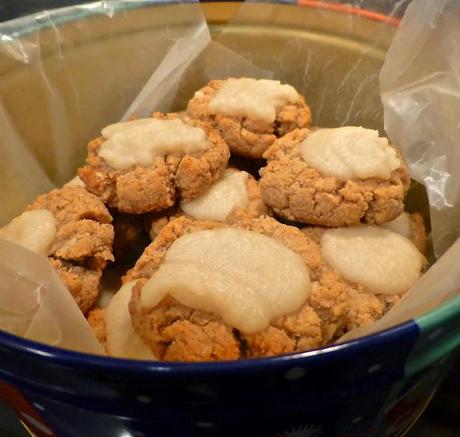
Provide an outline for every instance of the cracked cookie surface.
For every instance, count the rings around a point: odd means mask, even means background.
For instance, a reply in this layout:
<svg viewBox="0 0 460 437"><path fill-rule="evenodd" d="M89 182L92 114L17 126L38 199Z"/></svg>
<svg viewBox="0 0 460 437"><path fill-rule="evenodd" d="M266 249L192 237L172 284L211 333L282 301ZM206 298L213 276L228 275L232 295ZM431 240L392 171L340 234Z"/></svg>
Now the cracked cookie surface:
<svg viewBox="0 0 460 437"><path fill-rule="evenodd" d="M96 300L99 292L98 287L103 269L109 261L113 261L112 248L114 234L111 215L100 199L91 194L81 187L64 187L39 196L32 204L27 207L26 211L46 209L53 214L56 225L56 232L55 237L48 250L48 259L76 301L83 313L87 313Z"/></svg>
<svg viewBox="0 0 460 437"><path fill-rule="evenodd" d="M311 132L307 129L298 129L281 138L265 152L264 157L268 161L267 166L260 170L261 177L260 184L263 200L281 217L288 220L310 224L335 227L361 223L378 224L390 221L397 217L404 209L404 198L409 188L410 182L409 173L400 155L401 166L392 172L388 180L378 178L356 179L341 181L334 177L322 175L319 171L311 167L302 159L299 145Z"/></svg>
<svg viewBox="0 0 460 437"><path fill-rule="evenodd" d="M272 123L251 119L244 117L217 115L211 114L208 109L209 103L226 81L220 80L212 80L204 87L195 93L194 97L188 102L187 113L189 117L210 123L221 135L233 154L252 159L261 158L263 154L276 140L294 129L308 127L311 121L311 113L302 96L299 95L298 102L291 104L287 104L276 111L276 120Z"/></svg>
<svg viewBox="0 0 460 437"><path fill-rule="evenodd" d="M330 268L321 257L319 246L295 228L281 224L269 217L252 218L240 210L232 214L230 225L216 222L196 221L183 217L174 220L164 227L156 239L145 251L134 267L124 278L124 282L139 280L134 287L130 307L133 325L137 333L151 348L154 354L161 359L197 361L237 359L243 357L266 356L304 350L326 344L345 328L348 305L348 286L335 271ZM218 315L186 307L167 295L156 307L147 309L141 306L140 301L142 286L162 264L166 253L171 244L185 234L202 230L217 229L230 226L256 232L270 237L278 241L299 255L308 267L313 285L312 290L306 301L298 311L275 319L266 330L249 335L245 335L225 324ZM205 349L195 350L194 346L204 339L210 342Z"/></svg>
<svg viewBox="0 0 460 437"><path fill-rule="evenodd" d="M346 321L346 331L367 325L379 319L395 305L401 300L405 293L395 294L391 295L374 293L361 284L352 283L349 289L349 306ZM410 214L411 233L410 231L410 240L423 255L425 250L426 237L426 231L423 220L419 213ZM322 237L330 228L316 226L310 226L302 228L301 232L319 245Z"/></svg>
<svg viewBox="0 0 460 437"><path fill-rule="evenodd" d="M122 212L137 214L163 210L172 207L178 199L191 199L198 196L220 177L226 166L229 158L229 149L218 133L207 124L196 121L189 120L183 122L188 125L202 129L205 133L210 146L207 150L187 154L181 153L174 153L158 156L153 160L153 164L147 167L139 165L121 170L112 167L98 154L106 139L102 136L88 143L88 155L85 166L78 170L79 177L83 180L88 191L98 196L109 207L117 209ZM177 120L178 116L174 114L166 114L154 113L153 118L163 120Z"/></svg>

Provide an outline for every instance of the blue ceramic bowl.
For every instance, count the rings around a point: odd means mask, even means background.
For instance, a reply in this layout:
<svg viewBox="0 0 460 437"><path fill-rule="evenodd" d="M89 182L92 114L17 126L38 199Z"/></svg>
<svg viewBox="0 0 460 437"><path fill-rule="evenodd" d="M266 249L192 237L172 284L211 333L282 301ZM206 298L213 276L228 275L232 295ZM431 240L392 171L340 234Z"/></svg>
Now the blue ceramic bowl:
<svg viewBox="0 0 460 437"><path fill-rule="evenodd" d="M87 355L58 349L29 341L0 332L0 397L13 409L24 424L37 436L161 436L342 436L402 435L420 415L451 365L460 342L460 298L429 314L378 334L350 342L304 353L271 358L215 363L191 364L133 361ZM63 23L85 19L91 10L67 10L58 15ZM362 19L379 19L379 15L364 13ZM21 26L16 34L28 35L28 29Z"/></svg>
<svg viewBox="0 0 460 437"><path fill-rule="evenodd" d="M23 422L37 435L78 436L297 436L339 436L402 435L418 417L436 390L453 361L459 335L460 299L429 315L377 334L347 343L300 354L235 362L193 364L132 361L88 355L56 349L4 333L0 333L0 390L4 399L17 413Z"/></svg>

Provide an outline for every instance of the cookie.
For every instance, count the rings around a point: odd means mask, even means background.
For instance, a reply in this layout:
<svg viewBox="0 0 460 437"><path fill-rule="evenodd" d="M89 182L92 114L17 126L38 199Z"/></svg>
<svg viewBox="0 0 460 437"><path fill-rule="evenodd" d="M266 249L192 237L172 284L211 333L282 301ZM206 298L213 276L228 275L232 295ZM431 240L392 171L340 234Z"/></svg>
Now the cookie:
<svg viewBox="0 0 460 437"><path fill-rule="evenodd" d="M379 137L376 131L361 128L347 127L335 129L322 129L312 133L307 129L298 129L278 140L264 155L269 164L261 170L260 186L264 202L277 214L284 219L298 222L323 226L337 227L361 223L380 224L393 220L404 211L404 198L409 188L410 178L408 170L400 154L394 146L389 145L387 140Z"/></svg>
<svg viewBox="0 0 460 437"><path fill-rule="evenodd" d="M326 344L344 329L348 307L347 284L327 264L321 256L319 246L294 227L283 225L268 217L252 218L240 211L232 216L233 225L207 221L196 221L183 217L174 220L164 227L156 239L145 251L134 267L124 279L124 283L133 283L133 288L130 309L134 328L138 334L151 348L155 356L163 360L200 361L237 359L243 357L266 356L304 350ZM191 308L168 295L155 306L148 308L141 304L143 287L162 266L169 249L182 237L205 231L222 230L241 230L273 240L300 258L303 266L308 268L312 287L304 302L294 311L274 318L265 329L247 334L224 322L221 315L214 312ZM267 251L259 255L261 262L266 261ZM281 270L282 263L277 264ZM243 256L240 251L238 258Z"/></svg>
<svg viewBox="0 0 460 437"><path fill-rule="evenodd" d="M290 85L283 85L278 81L243 78L237 79L232 78L224 80L214 80L194 94L187 107L187 115L192 118L208 122L219 132L229 147L232 154L251 159L261 158L263 154L277 139L297 128L309 127L311 119L311 113L303 98Z"/></svg>
<svg viewBox="0 0 460 437"><path fill-rule="evenodd" d="M417 213L412 220L418 233L407 234L414 235L412 242L402 233L391 232L382 226L375 226L363 225L347 228L331 229L315 226L302 229L303 233L320 245L324 257L347 281L352 286L349 290L349 306L346 326L347 330L367 325L379 319L394 306L418 279L426 265L426 260L415 244L427 237L423 224L419 222L420 217ZM375 279L375 272L380 276Z"/></svg>
<svg viewBox="0 0 460 437"><path fill-rule="evenodd" d="M207 124L196 121L182 121L175 114L164 115L156 112L152 118L135 120L109 126L102 130L102 136L90 142L88 146L88 155L85 166L79 169L78 174L85 184L87 190L96 195L109 207L131 214L139 214L171 208L179 199L192 199L198 196L222 175L229 159L229 150L222 138Z"/></svg>
<svg viewBox="0 0 460 437"><path fill-rule="evenodd" d="M150 235L152 240L156 237L164 226L172 219L185 215L191 218L199 220L212 220L225 222L231 211L235 208L240 208L246 211L252 217L257 217L268 213L267 208L262 200L259 187L255 179L246 172L233 169L227 169L224 173L223 177L217 181L206 191L200 196L195 199L187 201L182 201L179 206L173 208L165 213L158 213L151 216L148 224Z"/></svg>
<svg viewBox="0 0 460 437"><path fill-rule="evenodd" d="M71 186L54 190L46 194L41 195L30 205L26 209L24 213L0 230L0 237L11 241L37 253L47 256L50 262L84 314L95 304L99 291L99 284L102 272L108 262L113 261L112 248L114 233L111 223L112 217L102 202L95 196L89 193L84 188Z"/></svg>

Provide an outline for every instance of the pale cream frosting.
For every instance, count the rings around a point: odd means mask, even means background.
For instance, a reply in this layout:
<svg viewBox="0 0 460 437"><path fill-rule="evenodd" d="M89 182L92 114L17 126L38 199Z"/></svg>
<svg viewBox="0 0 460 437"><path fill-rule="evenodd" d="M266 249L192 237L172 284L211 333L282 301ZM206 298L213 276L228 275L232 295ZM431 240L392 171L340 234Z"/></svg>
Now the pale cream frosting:
<svg viewBox="0 0 460 437"><path fill-rule="evenodd" d="M353 226L355 227L334 229L326 231L321 239L321 248L322 254L326 261L346 279L350 281L367 287L370 292L378 294L397 294L407 292L420 277L423 266L423 257L416 247L406 238L396 233L378 226L366 225Z"/></svg>
<svg viewBox="0 0 460 437"><path fill-rule="evenodd" d="M118 292L114 295L107 306L104 310L104 316L106 327L107 340L106 345L109 355L122 358L139 359L151 360L156 359L148 345L139 337L132 326L131 317L129 310L129 304L131 297L133 287L136 282L128 282L122 286Z"/></svg>
<svg viewBox="0 0 460 437"><path fill-rule="evenodd" d="M411 231L410 216L407 212L404 212L395 219L389 222L379 225L389 230L397 233L409 239L411 235Z"/></svg>
<svg viewBox="0 0 460 437"><path fill-rule="evenodd" d="M162 120L150 118L118 123L108 126L102 130L102 135L106 140L99 149L99 156L115 169L124 170L140 165L146 167L151 166L157 157L173 153L180 153L189 154L209 149L210 145L205 132L201 128L190 126L178 119L174 120Z"/></svg>
<svg viewBox="0 0 460 437"><path fill-rule="evenodd" d="M262 79L258 80L250 78L240 78L238 79L227 79L222 86L211 99L208 105L208 112L212 114L218 114L226 116L242 117L246 117L252 120L258 120L269 123L273 123L276 118L276 113L277 109L287 104L291 104L297 102L299 98L297 91L291 85L283 85L279 81Z"/></svg>
<svg viewBox="0 0 460 437"><path fill-rule="evenodd" d="M388 144L388 140L379 136L378 131L357 127L350 126L332 129L321 129L308 135L300 145L301 156L308 165L316 169L325 176L332 176L343 181L357 178L362 179L378 177L384 179L389 179L393 171L400 167L401 163L396 154L395 150Z"/></svg>
<svg viewBox="0 0 460 437"><path fill-rule="evenodd" d="M181 202L180 207L186 214L198 220L206 220L225 221L229 213L236 207L246 208L249 202L246 184L249 175L246 172L233 170L226 170L222 178L215 183L202 195L192 200L185 200Z"/></svg>
<svg viewBox="0 0 460 437"><path fill-rule="evenodd" d="M266 328L273 319L298 310L305 301L311 289L309 270L299 255L276 240L258 233L239 229L226 228L214 230L199 231L182 236L173 243L166 254L164 262L143 287L140 300L141 305L147 308L153 308L168 294L182 304L192 308L219 314L226 323L247 334L257 332Z"/></svg>

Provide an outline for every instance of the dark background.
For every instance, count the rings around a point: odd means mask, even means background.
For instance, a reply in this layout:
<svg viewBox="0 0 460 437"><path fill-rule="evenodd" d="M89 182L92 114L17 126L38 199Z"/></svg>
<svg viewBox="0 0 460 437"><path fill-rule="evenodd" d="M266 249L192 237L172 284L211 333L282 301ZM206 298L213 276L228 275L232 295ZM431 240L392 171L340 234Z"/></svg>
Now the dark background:
<svg viewBox="0 0 460 437"><path fill-rule="evenodd" d="M448 380L435 396L424 414L411 431L406 437L460 437L460 368L458 364ZM0 0L0 21L6 21L30 13L54 7L68 6L79 3L86 3L90 1L62 0ZM18 424L11 412L4 406L0 404L0 437L27 437L28 435ZM378 0L358 1L354 0L356 4L366 4L372 8L372 4L381 11L387 13L394 11L394 5L400 3L393 0ZM397 15L401 15L408 1L397 8ZM353 0L348 1L353 4Z"/></svg>
<svg viewBox="0 0 460 437"><path fill-rule="evenodd" d="M68 6L79 3L88 3L88 1L64 0L0 0L0 21L5 21L19 16L49 8Z"/></svg>
<svg viewBox="0 0 460 437"><path fill-rule="evenodd" d="M49 8L65 6L69 6L73 4L82 3L87 3L91 2L87 0L14 0L0 0L0 21L5 21L25 14L34 12ZM348 0L348 3L371 9L373 8L383 13L390 14L394 14L401 16L410 0ZM263 1L270 1L268 0L260 0Z"/></svg>

